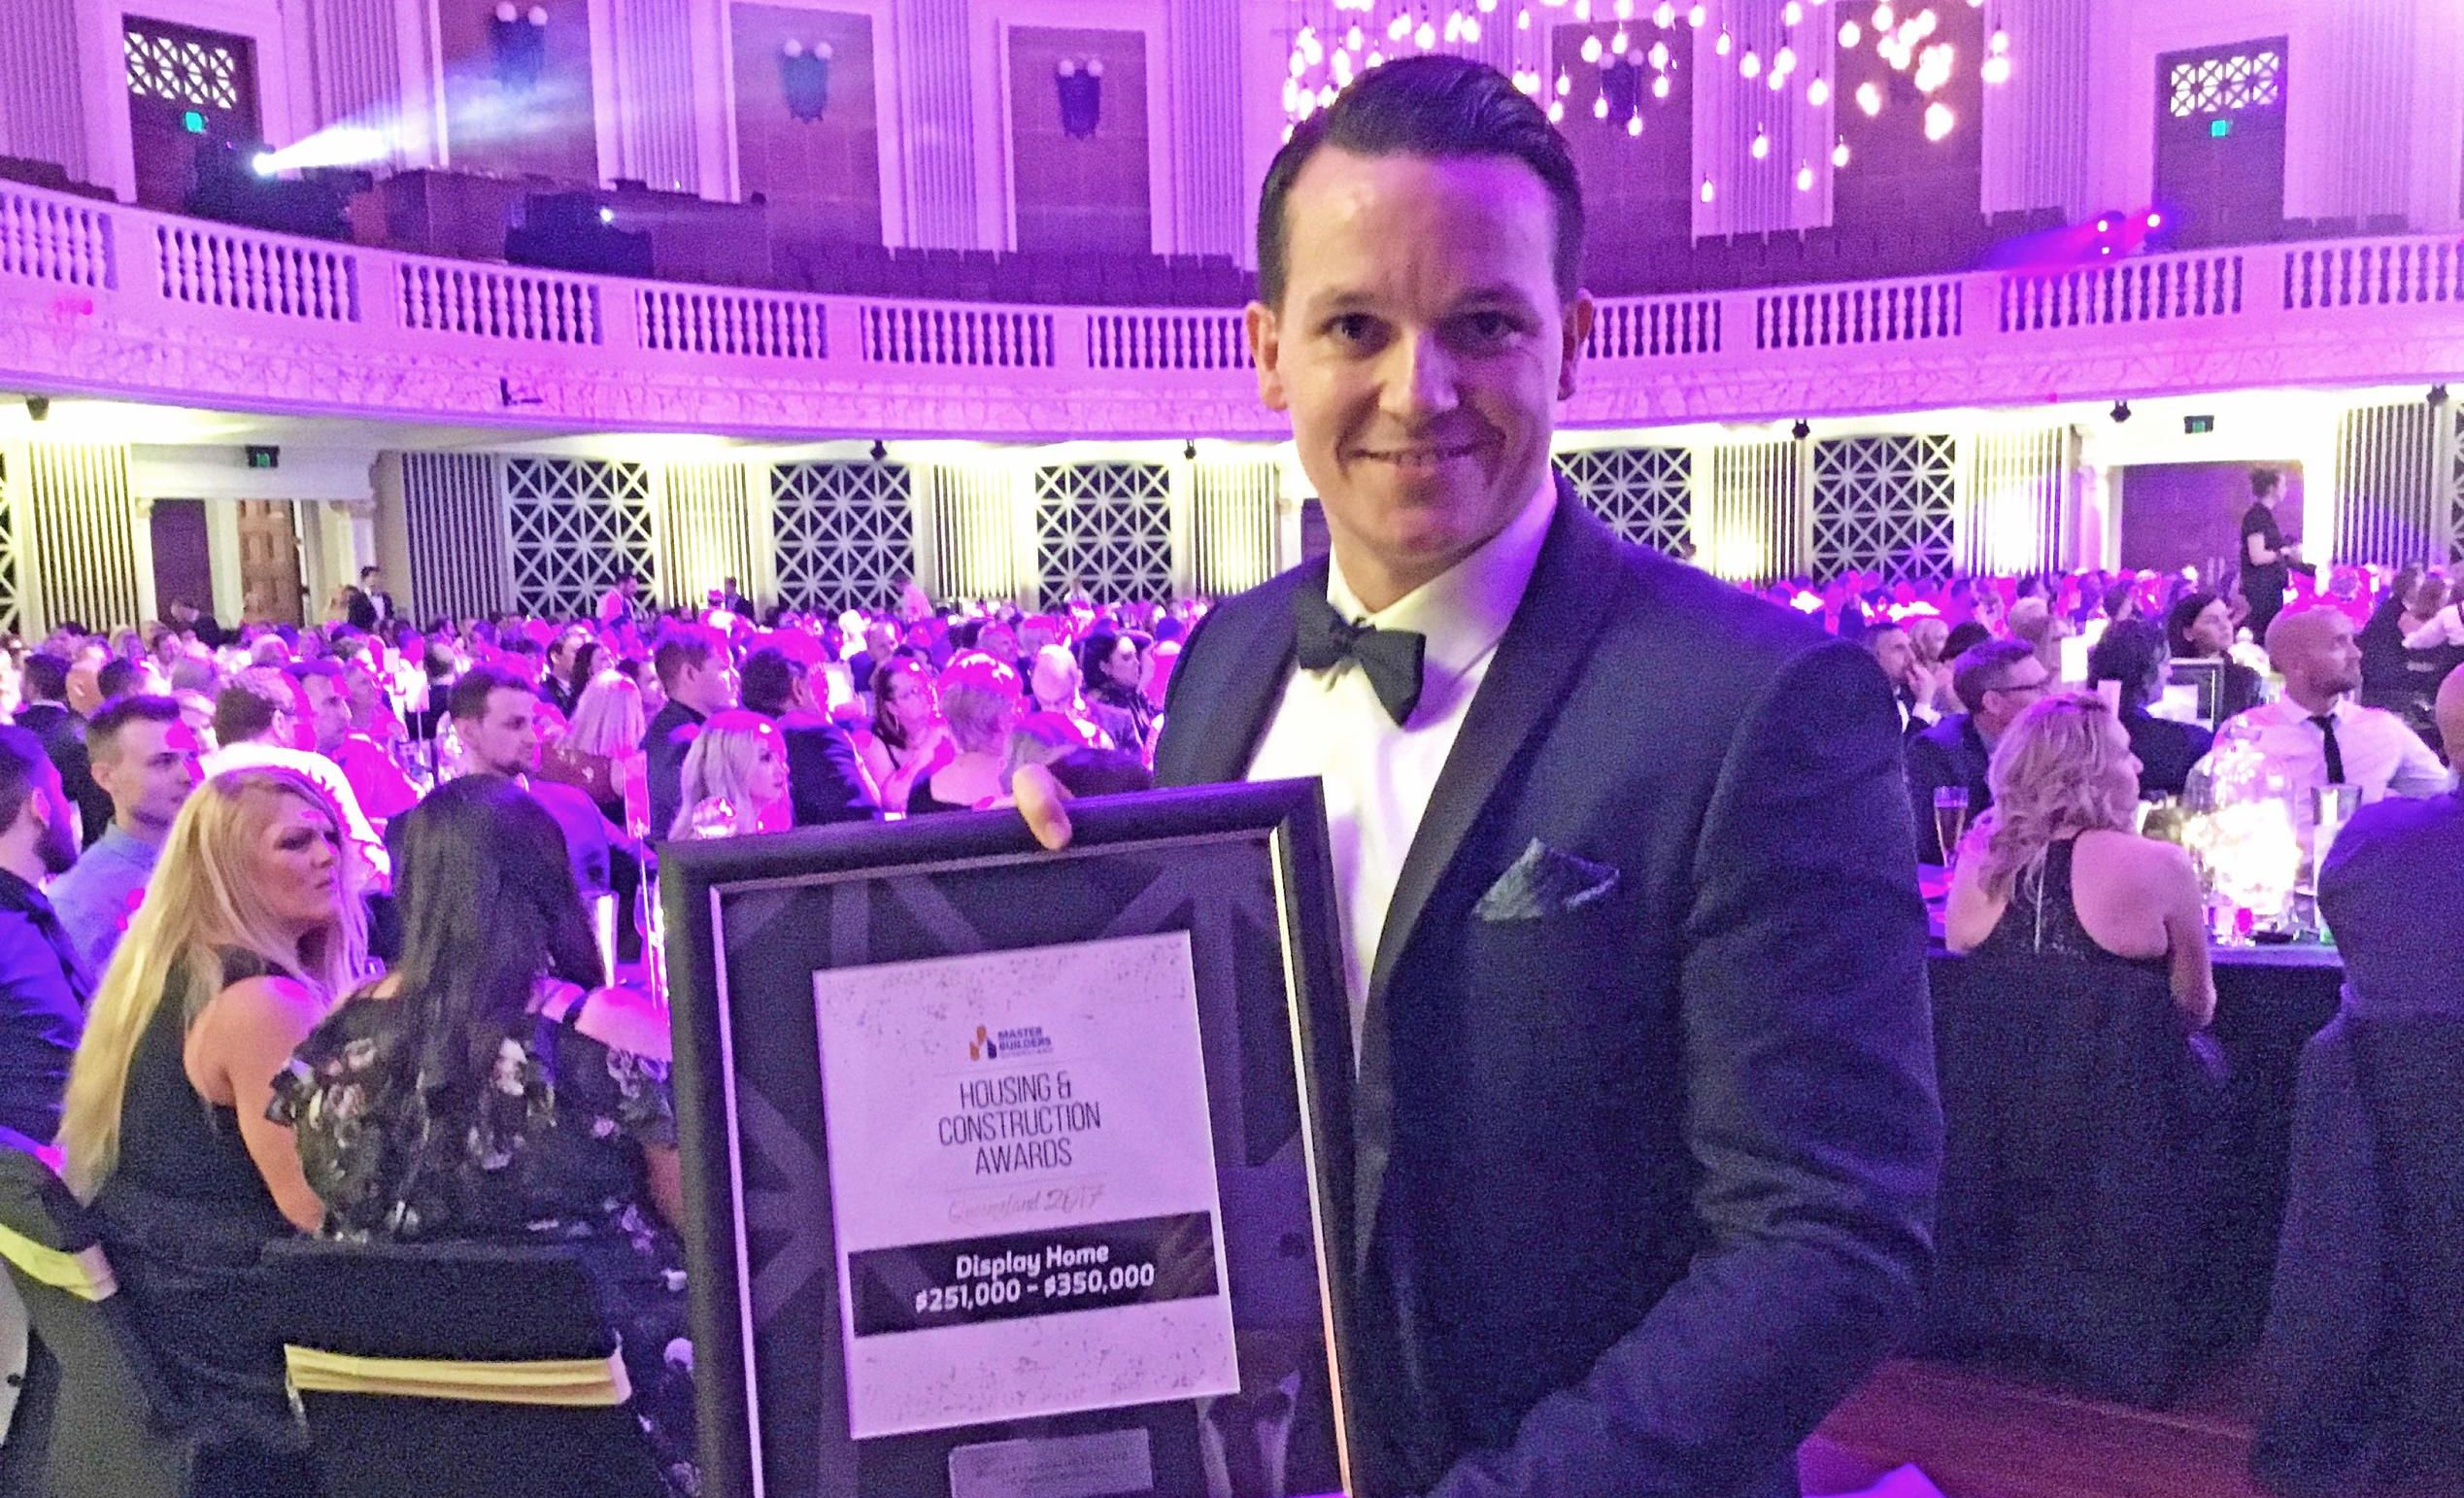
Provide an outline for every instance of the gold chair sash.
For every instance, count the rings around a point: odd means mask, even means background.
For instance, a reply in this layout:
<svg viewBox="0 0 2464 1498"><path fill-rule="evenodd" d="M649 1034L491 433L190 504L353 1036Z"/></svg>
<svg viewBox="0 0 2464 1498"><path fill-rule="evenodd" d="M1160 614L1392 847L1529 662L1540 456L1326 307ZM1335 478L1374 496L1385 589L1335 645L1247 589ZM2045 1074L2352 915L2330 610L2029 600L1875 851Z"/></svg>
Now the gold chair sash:
<svg viewBox="0 0 2464 1498"><path fill-rule="evenodd" d="M297 1345L285 1345L288 1381L295 1392L338 1393L569 1407L608 1407L625 1404L632 1394L620 1351L604 1358L495 1361L360 1356Z"/></svg>

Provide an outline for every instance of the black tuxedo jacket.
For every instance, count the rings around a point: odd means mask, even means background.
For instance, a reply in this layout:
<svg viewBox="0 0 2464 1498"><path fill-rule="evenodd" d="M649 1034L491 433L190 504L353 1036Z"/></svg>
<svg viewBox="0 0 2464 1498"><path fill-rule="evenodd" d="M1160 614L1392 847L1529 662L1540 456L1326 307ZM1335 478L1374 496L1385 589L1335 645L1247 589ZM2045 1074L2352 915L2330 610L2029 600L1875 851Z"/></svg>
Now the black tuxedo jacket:
<svg viewBox="0 0 2464 1498"><path fill-rule="evenodd" d="M1697 571L1618 540L1564 493L1533 579L1460 732L1401 872L1371 976L1356 1103L1358 1483L1367 1497L1756 1498L1796 1492L1795 1448L1891 1344L1921 1291L1941 1149L1918 896L1894 707L1882 676L1863 650ZM1220 605L1191 640L1174 674L1158 777L1170 785L1240 779L1293 667L1293 597L1326 585L1322 560Z"/></svg>
<svg viewBox="0 0 2464 1498"><path fill-rule="evenodd" d="M1946 863L1937 833L1933 793L1944 787L1959 786L1968 790L1968 822L1972 826L1993 802L1988 774L1991 753L1968 713L1949 716L1907 739L1905 755L1909 804L1920 861L1940 866Z"/></svg>
<svg viewBox="0 0 2464 1498"><path fill-rule="evenodd" d="M837 822L878 820L880 812L857 753L843 728L815 712L793 711L776 718L788 761L793 825L800 827Z"/></svg>

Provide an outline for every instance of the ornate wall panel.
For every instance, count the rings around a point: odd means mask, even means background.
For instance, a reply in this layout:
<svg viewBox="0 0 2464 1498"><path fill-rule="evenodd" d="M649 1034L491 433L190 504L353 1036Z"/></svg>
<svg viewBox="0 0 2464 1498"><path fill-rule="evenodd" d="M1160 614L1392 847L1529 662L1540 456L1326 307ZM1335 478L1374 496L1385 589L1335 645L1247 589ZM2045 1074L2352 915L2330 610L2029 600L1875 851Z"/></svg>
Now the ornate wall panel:
<svg viewBox="0 0 2464 1498"><path fill-rule="evenodd" d="M1243 48L1239 0L1170 0L1166 13L1172 101L1170 132L1173 251L1183 254L1237 255L1244 252L1246 179L1242 158L1243 124L1238 61Z"/></svg>
<svg viewBox="0 0 2464 1498"><path fill-rule="evenodd" d="M402 455L404 520L410 553L410 590L403 603L410 617L422 623L441 617L456 619L489 616L512 606L512 552L493 459L483 455L414 452Z"/></svg>
<svg viewBox="0 0 2464 1498"><path fill-rule="evenodd" d="M1822 578L1849 569L1874 570L1893 577L1941 575L1952 569L1955 509L1955 444L1950 436L1887 436L1840 438L1814 445L1810 492L1810 567Z"/></svg>
<svg viewBox="0 0 2464 1498"><path fill-rule="evenodd" d="M1040 468L1034 474L1036 578L1046 604L1058 604L1083 593L1098 604L1169 597L1174 583L1168 466L1159 463L1091 462Z"/></svg>
<svg viewBox="0 0 2464 1498"><path fill-rule="evenodd" d="M661 596L650 469L640 463L520 457L503 459L501 477L513 557L515 606L537 615L554 618L591 615L621 570L628 568L641 580L645 596Z"/></svg>
<svg viewBox="0 0 2464 1498"><path fill-rule="evenodd" d="M696 151L691 0L610 0L616 80L618 168L614 175L638 179L655 188L697 192L702 187Z"/></svg>
<svg viewBox="0 0 2464 1498"><path fill-rule="evenodd" d="M20 536L31 593L20 611L29 630L44 630L71 619L101 630L136 621L150 613L151 578L141 583L134 540L144 527L127 482L127 453L124 445L44 441L28 445L26 482L16 495Z"/></svg>
<svg viewBox="0 0 2464 1498"><path fill-rule="evenodd" d="M734 111L738 183L743 193L762 192L768 201L775 272L787 285L811 284L836 246L884 243L879 96L886 84L878 77L874 23L866 15L782 5L735 4L727 12L734 67ZM801 91L792 100L787 87L791 68L800 83L817 74L827 82L818 119L798 115L815 101Z"/></svg>
<svg viewBox="0 0 2464 1498"><path fill-rule="evenodd" d="M1154 246L1147 108L1150 76L1146 35L1139 31L1015 26L1006 30L1010 115L1008 122L1013 243L1019 252L1145 254ZM1062 68L1100 101L1092 130L1074 134L1057 85Z"/></svg>
<svg viewBox="0 0 2464 1498"><path fill-rule="evenodd" d="M1034 596L1035 516L1015 468L997 462L938 465L924 470L923 587L935 601L1007 599L1030 602Z"/></svg>
<svg viewBox="0 0 2464 1498"><path fill-rule="evenodd" d="M1783 441L1722 446L1713 453L1711 482L1700 555L1706 571L1734 580L1760 580L1795 574L1806 566L1806 462L1799 443Z"/></svg>
<svg viewBox="0 0 2464 1498"><path fill-rule="evenodd" d="M1966 443L1966 492L1956 525L1958 571L1972 573L2016 574L2071 566L2072 433L2065 427L2038 431L1979 434Z"/></svg>
<svg viewBox="0 0 2464 1498"><path fill-rule="evenodd" d="M348 123L383 128L403 105L399 7L390 0L313 0L306 12L313 69L315 119L320 127Z"/></svg>
<svg viewBox="0 0 2464 1498"><path fill-rule="evenodd" d="M911 470L903 466L870 462L806 462L776 465L771 470L772 553L780 604L794 610L839 612L851 607L876 609L895 606L907 580L917 575Z"/></svg>
<svg viewBox="0 0 2464 1498"><path fill-rule="evenodd" d="M538 49L499 54L496 49L496 0L430 0L436 19L446 112L446 142L453 167L515 178L537 174L558 184L595 187L602 176L596 116L589 0L523 0L514 26L527 26L531 9L544 11L547 23L523 44Z"/></svg>
<svg viewBox="0 0 2464 1498"><path fill-rule="evenodd" d="M980 239L976 207L975 128L968 0L894 0L898 55L905 59L896 85L901 131L907 246L920 248L976 249Z"/></svg>
<svg viewBox="0 0 2464 1498"><path fill-rule="evenodd" d="M87 179L93 174L86 156L83 85L84 69L63 62L77 56L77 23L75 0L9 0L0 6L0 153L62 165L72 179Z"/></svg>
<svg viewBox="0 0 2464 1498"><path fill-rule="evenodd" d="M1692 451L1684 448L1603 448L1563 453L1554 462L1595 513L1628 539L1674 556L1695 543Z"/></svg>
<svg viewBox="0 0 2464 1498"><path fill-rule="evenodd" d="M2005 84L1985 91L1982 126L1982 207L1988 214L2051 207L2075 214L2088 213L2090 58L2090 0L2003 0L1993 19L2009 36L2012 55L2025 60Z"/></svg>
<svg viewBox="0 0 2464 1498"><path fill-rule="evenodd" d="M747 500L746 473L742 463L675 464L658 470L655 487L658 494L657 536L659 567L659 597L664 603L698 606L730 576L747 597L759 600L760 590Z"/></svg>
<svg viewBox="0 0 2464 1498"><path fill-rule="evenodd" d="M2335 559L2394 563L2415 561L2444 563L2453 555L2455 543L2452 434L2455 418L2447 411L2419 402L2359 409L2346 413L2338 426L2336 453L2336 506L2332 555Z"/></svg>
<svg viewBox="0 0 2464 1498"><path fill-rule="evenodd" d="M1191 542L1187 581L1195 593L1215 597L1227 596L1262 583L1277 572L1279 469L1271 462L1200 461L1194 466Z"/></svg>

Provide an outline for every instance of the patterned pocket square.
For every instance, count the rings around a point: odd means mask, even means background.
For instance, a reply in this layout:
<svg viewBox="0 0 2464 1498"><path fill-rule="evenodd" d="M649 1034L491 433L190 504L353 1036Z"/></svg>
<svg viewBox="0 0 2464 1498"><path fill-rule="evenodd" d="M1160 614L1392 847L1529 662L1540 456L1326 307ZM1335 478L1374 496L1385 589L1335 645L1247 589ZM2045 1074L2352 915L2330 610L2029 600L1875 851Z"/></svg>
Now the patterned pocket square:
<svg viewBox="0 0 2464 1498"><path fill-rule="evenodd" d="M1620 870L1611 865L1592 862L1551 847L1536 838L1511 867L1494 882L1478 902L1475 913L1482 921L1501 922L1538 920L1574 911L1612 893L1620 883Z"/></svg>

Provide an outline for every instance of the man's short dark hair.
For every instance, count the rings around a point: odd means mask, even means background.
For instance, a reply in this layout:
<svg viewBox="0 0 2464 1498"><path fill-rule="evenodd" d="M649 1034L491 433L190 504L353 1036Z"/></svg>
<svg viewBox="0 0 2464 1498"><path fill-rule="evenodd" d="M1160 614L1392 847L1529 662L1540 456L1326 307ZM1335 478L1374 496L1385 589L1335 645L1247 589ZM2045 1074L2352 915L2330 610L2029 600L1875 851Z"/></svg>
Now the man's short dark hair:
<svg viewBox="0 0 2464 1498"><path fill-rule="evenodd" d="M2035 650L2023 641L2012 639L1989 639L1963 652L1953 663L1953 689L1961 703L1972 714L1975 712L1985 692L1999 688L2010 667L2035 658Z"/></svg>
<svg viewBox="0 0 2464 1498"><path fill-rule="evenodd" d="M41 779L42 766L49 763L41 741L32 732L13 726L0 726L0 832L16 825Z"/></svg>
<svg viewBox="0 0 2464 1498"><path fill-rule="evenodd" d="M668 631L659 638L654 650L654 667L663 690L672 696L676 682L684 669L705 667L714 655L724 657L726 644L715 630L696 628L680 628Z"/></svg>
<svg viewBox="0 0 2464 1498"><path fill-rule="evenodd" d="M448 715L456 721L477 722L487 717L489 698L497 691L516 691L536 697L535 689L527 680L502 668L486 664L475 664L456 679L448 697Z"/></svg>
<svg viewBox="0 0 2464 1498"><path fill-rule="evenodd" d="M2143 706L2152 699L2164 680L2169 654L2164 630L2150 621L2130 619L2111 623L2089 651L2087 661L2090 684L2117 681L2124 706Z"/></svg>
<svg viewBox="0 0 2464 1498"><path fill-rule="evenodd" d="M218 740L224 745L254 739L270 731L278 714L295 712L298 704L289 681L282 669L270 667L251 667L241 671L219 691L216 698L214 727Z"/></svg>
<svg viewBox="0 0 2464 1498"><path fill-rule="evenodd" d="M800 673L798 666L786 652L774 646L764 646L750 653L741 664L739 695L742 705L750 711L768 717L777 717L788 711L794 685Z"/></svg>
<svg viewBox="0 0 2464 1498"><path fill-rule="evenodd" d="M143 667L139 663L116 657L104 663L97 672L96 691L102 698L107 699L126 695L143 683Z"/></svg>
<svg viewBox="0 0 2464 1498"><path fill-rule="evenodd" d="M183 719L179 702L170 697L151 695L129 695L116 697L106 701L89 722L86 733L86 743L90 762L103 763L116 756L118 736L127 725L136 722L152 722L167 726L179 723Z"/></svg>
<svg viewBox="0 0 2464 1498"><path fill-rule="evenodd" d="M359 578L363 581L371 577L380 575L382 569L374 564L361 567L358 573Z"/></svg>
<svg viewBox="0 0 2464 1498"><path fill-rule="evenodd" d="M23 695L27 701L65 701L70 665L67 660L51 652L36 652L26 657L22 667Z"/></svg>
<svg viewBox="0 0 2464 1498"><path fill-rule="evenodd" d="M2277 470L2263 467L2252 469L2249 475L2249 487L2254 497L2264 498L2276 493L2280 483L2280 476Z"/></svg>
<svg viewBox="0 0 2464 1498"><path fill-rule="evenodd" d="M287 668L289 675L304 688L309 679L322 679L327 681L337 694L346 692L345 672L340 664L328 659L317 659L294 662Z"/></svg>
<svg viewBox="0 0 2464 1498"><path fill-rule="evenodd" d="M1585 215L1580 180L1564 139L1537 105L1492 66L1448 54L1435 53L1390 61L1362 75L1327 107L1300 122L1274 158L1262 185L1257 233L1260 301L1279 311L1289 271L1285 201L1309 157L1328 145L1363 156L1506 157L1532 168L1550 192L1556 215L1554 264L1559 295L1570 302L1578 290Z"/></svg>

